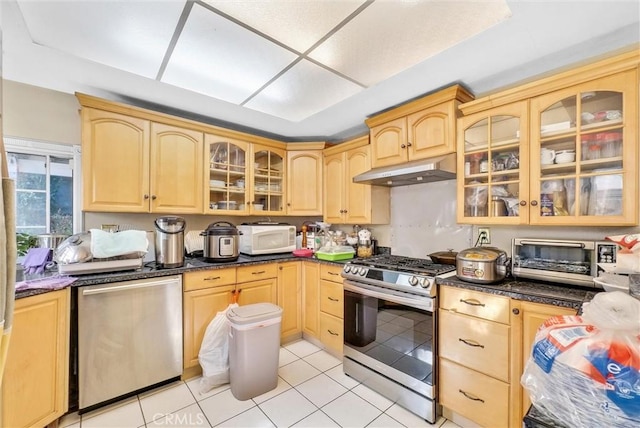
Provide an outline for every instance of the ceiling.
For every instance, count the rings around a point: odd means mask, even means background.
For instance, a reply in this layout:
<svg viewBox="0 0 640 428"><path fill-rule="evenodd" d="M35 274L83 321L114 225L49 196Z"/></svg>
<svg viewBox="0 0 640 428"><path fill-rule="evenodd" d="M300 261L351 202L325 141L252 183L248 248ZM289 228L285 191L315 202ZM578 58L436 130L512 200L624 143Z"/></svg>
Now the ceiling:
<svg viewBox="0 0 640 428"><path fill-rule="evenodd" d="M1 4L3 40L3 78L68 93L80 92L286 140L337 140L366 133L365 118L375 113L453 83L460 83L478 96L549 71L633 45L640 41L640 3L636 1L566 1L446 0L213 0L65 1L3 0Z"/></svg>

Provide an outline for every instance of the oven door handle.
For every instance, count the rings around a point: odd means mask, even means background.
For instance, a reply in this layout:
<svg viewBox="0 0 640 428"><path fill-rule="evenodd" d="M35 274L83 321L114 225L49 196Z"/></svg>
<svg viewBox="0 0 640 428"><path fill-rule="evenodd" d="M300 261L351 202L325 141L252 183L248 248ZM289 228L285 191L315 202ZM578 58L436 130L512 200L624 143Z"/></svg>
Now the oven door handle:
<svg viewBox="0 0 640 428"><path fill-rule="evenodd" d="M576 242L556 241L549 241L541 240L537 241L523 240L515 245L533 245L552 246L557 247L580 248L585 248L585 244Z"/></svg>
<svg viewBox="0 0 640 428"><path fill-rule="evenodd" d="M344 280L343 287L345 291L349 291L366 296L377 298L412 307L430 312L433 312L433 299L429 297L419 298L408 298L388 293L377 291L357 285L349 280Z"/></svg>

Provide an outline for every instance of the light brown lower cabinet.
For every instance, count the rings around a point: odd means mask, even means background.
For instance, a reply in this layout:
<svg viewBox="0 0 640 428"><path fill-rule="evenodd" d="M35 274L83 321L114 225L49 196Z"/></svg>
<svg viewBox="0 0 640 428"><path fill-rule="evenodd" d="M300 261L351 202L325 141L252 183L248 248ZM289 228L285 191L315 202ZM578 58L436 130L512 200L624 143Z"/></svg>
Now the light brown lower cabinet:
<svg viewBox="0 0 640 428"><path fill-rule="evenodd" d="M448 286L440 286L441 306L439 313L439 381L440 401L446 411L451 411L462 416L483 427L521 427L523 418L531 405L527 395L520 383L520 379L531 350L537 329L546 319L558 315L575 315L575 309L522 301L492 294Z"/></svg>
<svg viewBox="0 0 640 428"><path fill-rule="evenodd" d="M293 262L278 263L277 292L278 305L283 309L281 328L281 342L285 343L301 337L302 333L302 318L301 297L302 293L301 270L301 263L297 261Z"/></svg>
<svg viewBox="0 0 640 428"><path fill-rule="evenodd" d="M320 289L320 264L316 262L308 262L306 261L302 263L302 280L303 284L302 297L302 327L304 335L319 339L320 333L319 307Z"/></svg>
<svg viewBox="0 0 640 428"><path fill-rule="evenodd" d="M60 290L23 298L16 300L14 318L2 386L1 427L42 427L55 421L68 411L70 312L70 288Z"/></svg>
<svg viewBox="0 0 640 428"><path fill-rule="evenodd" d="M198 360L198 356L206 328L219 311L225 310L232 301L235 292L238 305L245 305L264 302L277 304L277 268L275 263L271 264L239 268L234 267L202 271L186 272L183 276L183 377L188 378L198 375L201 371ZM240 279L256 279L252 281L240 282Z"/></svg>
<svg viewBox="0 0 640 428"><path fill-rule="evenodd" d="M441 404L484 427L509 427L509 384L442 358L440 362L440 400Z"/></svg>
<svg viewBox="0 0 640 428"><path fill-rule="evenodd" d="M336 355L341 357L343 352L343 322L344 304L342 279L341 275L342 267L338 265L328 265L322 264L320 267L320 288L319 293L320 301L319 306L320 340L327 350Z"/></svg>
<svg viewBox="0 0 640 428"><path fill-rule="evenodd" d="M550 317L562 315L574 315L578 312L572 308L565 308L552 305L519 301L513 301L512 306L519 314L519 323L518 325L520 340L515 343L520 345L519 349L514 349L514 360L518 358L521 362L518 373L522 373L531 353L537 329ZM519 387L520 415L522 418L526 414L531 404L528 394L524 388Z"/></svg>

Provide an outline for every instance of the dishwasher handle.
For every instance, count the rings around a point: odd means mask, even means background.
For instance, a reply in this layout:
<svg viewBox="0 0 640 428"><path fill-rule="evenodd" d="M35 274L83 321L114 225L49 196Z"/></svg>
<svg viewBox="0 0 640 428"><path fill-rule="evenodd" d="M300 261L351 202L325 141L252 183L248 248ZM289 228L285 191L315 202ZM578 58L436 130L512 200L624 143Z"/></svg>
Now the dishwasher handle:
<svg viewBox="0 0 640 428"><path fill-rule="evenodd" d="M150 281L141 283L113 286L109 286L98 288L82 290L82 294L85 296L101 294L126 290L130 290L144 288L168 285L179 283L176 279L164 279L166 280Z"/></svg>

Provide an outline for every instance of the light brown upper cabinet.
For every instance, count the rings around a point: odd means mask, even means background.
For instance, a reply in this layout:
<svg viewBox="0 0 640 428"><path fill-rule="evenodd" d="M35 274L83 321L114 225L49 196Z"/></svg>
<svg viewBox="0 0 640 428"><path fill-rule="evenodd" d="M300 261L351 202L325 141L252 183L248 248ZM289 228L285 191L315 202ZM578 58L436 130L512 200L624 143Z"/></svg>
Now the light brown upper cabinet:
<svg viewBox="0 0 640 428"><path fill-rule="evenodd" d="M640 54L633 52L562 73L459 106L466 116L458 120L458 222L480 224L520 224L565 226L580 225L620 226L638 224L638 66Z"/></svg>
<svg viewBox="0 0 640 428"><path fill-rule="evenodd" d="M458 116L458 105L473 99L472 95L459 85L455 85L405 104L384 113L368 118L366 122L370 129L371 147L371 164L373 168L404 163L404 162L429 158L455 152L456 144L456 120Z"/></svg>
<svg viewBox="0 0 640 428"><path fill-rule="evenodd" d="M202 132L175 125L160 123L144 118L102 109L83 106L82 113L83 210L87 211L186 214L203 212L202 177L203 136Z"/></svg>
<svg viewBox="0 0 640 428"><path fill-rule="evenodd" d="M204 177L205 183L204 196L206 214L249 214L249 193L250 183L248 177L250 158L250 143L237 139L219 135L205 134L204 167L205 172Z"/></svg>
<svg viewBox="0 0 640 428"><path fill-rule="evenodd" d="M150 187L150 212L165 213L178 213L183 214L203 212L203 182L202 178L203 150L203 132L152 122L151 126Z"/></svg>
<svg viewBox="0 0 640 428"><path fill-rule="evenodd" d="M324 221L333 224L387 224L390 219L390 204L389 199L390 191L388 187L375 186L363 184L353 183L353 177L370 169L370 148L367 135L349 142L339 144L329 149L325 149L324 156Z"/></svg>
<svg viewBox="0 0 640 428"><path fill-rule="evenodd" d="M286 211L288 215L313 216L322 216L323 193L322 189L323 183L322 179L323 175L323 158L321 149L313 150L287 150L287 175L286 179L287 187L287 204Z"/></svg>
<svg viewBox="0 0 640 428"><path fill-rule="evenodd" d="M252 149L253 167L250 172L251 184L249 200L250 212L255 215L283 215L285 212L285 203L286 151L278 148L253 144Z"/></svg>

